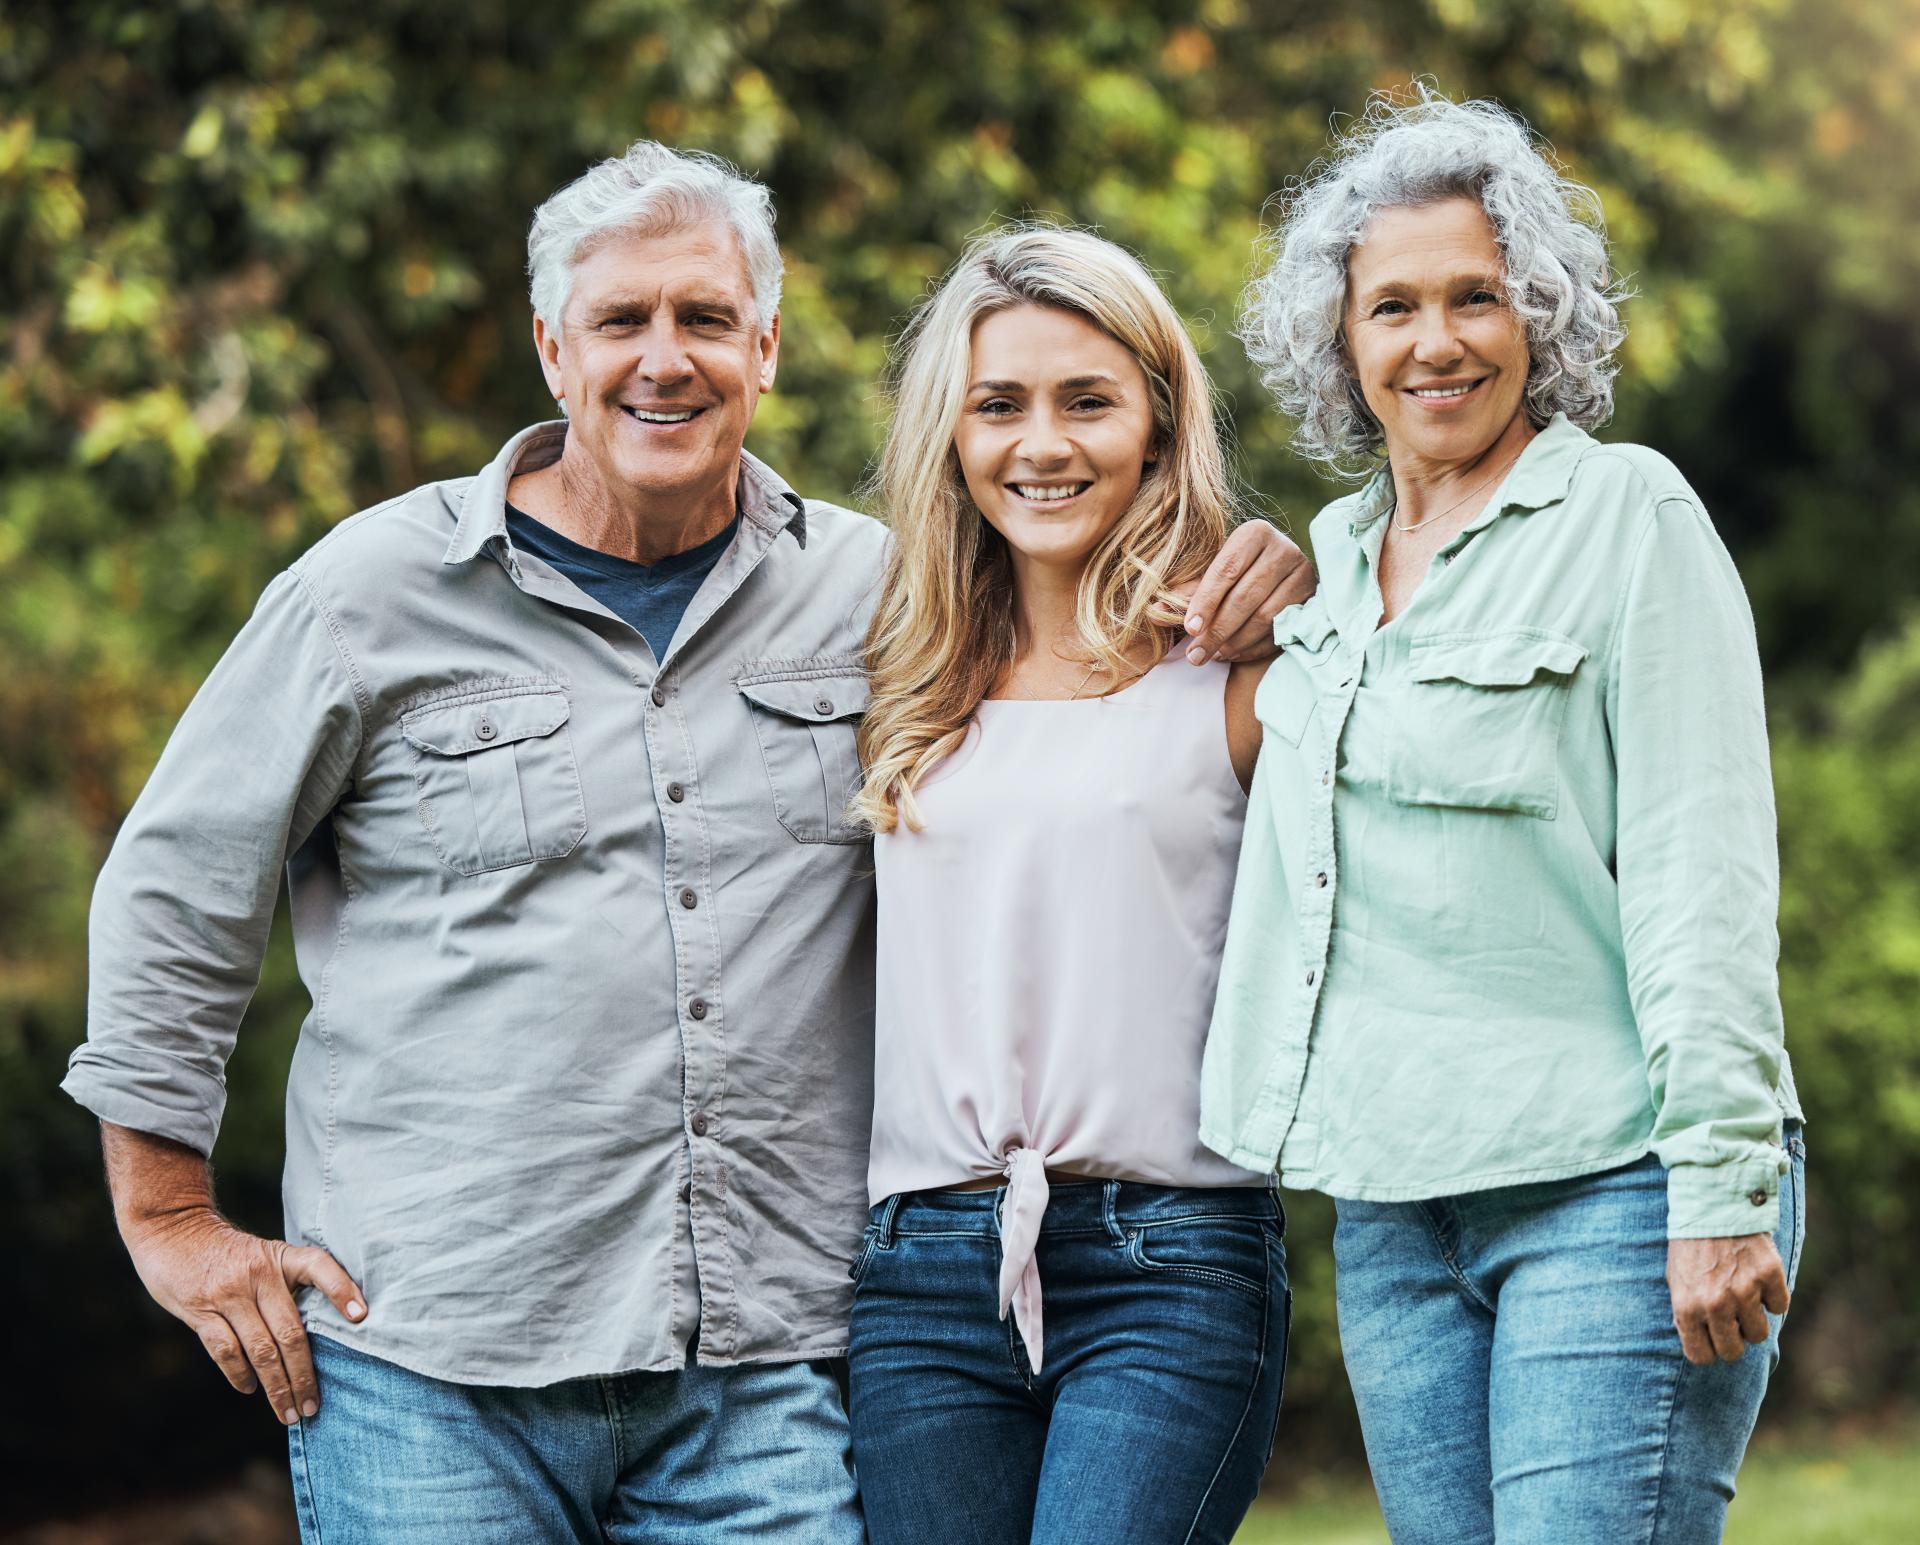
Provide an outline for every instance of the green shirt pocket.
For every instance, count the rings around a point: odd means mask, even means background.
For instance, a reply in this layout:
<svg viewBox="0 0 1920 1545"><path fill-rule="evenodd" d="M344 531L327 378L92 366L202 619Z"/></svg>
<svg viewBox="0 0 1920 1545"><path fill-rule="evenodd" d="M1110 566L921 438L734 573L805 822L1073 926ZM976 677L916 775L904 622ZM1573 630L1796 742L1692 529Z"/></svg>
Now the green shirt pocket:
<svg viewBox="0 0 1920 1545"><path fill-rule="evenodd" d="M1388 797L1399 804L1511 812L1548 820L1556 817L1558 797L1558 745L1573 677L1589 652L1573 639L1546 629L1520 627L1427 635L1410 644L1411 688L1391 732L1386 780Z"/></svg>

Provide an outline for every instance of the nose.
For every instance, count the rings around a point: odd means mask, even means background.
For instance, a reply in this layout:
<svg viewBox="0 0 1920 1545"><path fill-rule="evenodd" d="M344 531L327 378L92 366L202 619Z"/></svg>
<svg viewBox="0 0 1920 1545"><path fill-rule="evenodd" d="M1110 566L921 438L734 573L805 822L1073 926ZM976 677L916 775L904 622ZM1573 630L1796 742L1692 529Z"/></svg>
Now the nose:
<svg viewBox="0 0 1920 1545"><path fill-rule="evenodd" d="M654 385L671 386L685 381L693 375L692 363L685 345L685 339L677 318L657 312L643 335L641 351L635 363L635 370L642 379Z"/></svg>
<svg viewBox="0 0 1920 1545"><path fill-rule="evenodd" d="M1418 363L1429 368L1445 369L1459 363L1465 353L1450 309L1442 306L1422 307L1416 325L1413 356Z"/></svg>
<svg viewBox="0 0 1920 1545"><path fill-rule="evenodd" d="M1028 415L1016 449L1018 456L1037 470L1063 465L1072 456L1073 448L1062 419L1050 405L1041 405Z"/></svg>

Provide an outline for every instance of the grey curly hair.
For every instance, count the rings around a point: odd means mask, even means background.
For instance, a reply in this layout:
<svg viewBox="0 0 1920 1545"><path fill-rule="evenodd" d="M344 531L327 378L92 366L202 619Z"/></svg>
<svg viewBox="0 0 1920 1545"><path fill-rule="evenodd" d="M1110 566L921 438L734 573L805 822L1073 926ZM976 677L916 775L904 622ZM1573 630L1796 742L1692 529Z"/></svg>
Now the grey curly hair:
<svg viewBox="0 0 1920 1545"><path fill-rule="evenodd" d="M1413 98L1380 94L1326 156L1280 196L1281 219L1265 243L1267 262L1248 288L1239 336L1280 409L1295 421L1294 446L1304 455L1342 469L1383 449L1381 428L1366 404L1343 345L1348 258L1377 212L1466 196L1480 202L1503 254L1508 301L1525 326L1531 360L1524 401L1532 420L1542 425L1561 411L1581 427L1594 428L1611 417L1616 352L1625 336L1618 309L1630 292L1612 280L1598 195L1560 174L1524 121L1499 104L1482 100L1455 102L1421 85Z"/></svg>
<svg viewBox="0 0 1920 1545"><path fill-rule="evenodd" d="M528 238L529 291L533 312L558 336L575 266L614 235L659 235L704 220L717 220L731 227L749 271L760 328L767 329L780 304L783 263L775 237L772 201L767 189L715 154L677 151L654 141L640 140L620 155L600 162L546 200L535 213Z"/></svg>

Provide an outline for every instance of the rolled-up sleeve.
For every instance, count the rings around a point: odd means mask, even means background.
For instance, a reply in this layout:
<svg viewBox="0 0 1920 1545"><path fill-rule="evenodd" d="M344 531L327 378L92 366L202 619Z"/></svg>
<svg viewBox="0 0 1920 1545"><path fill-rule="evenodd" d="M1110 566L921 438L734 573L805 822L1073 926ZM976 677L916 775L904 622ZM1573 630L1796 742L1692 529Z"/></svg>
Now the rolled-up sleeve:
<svg viewBox="0 0 1920 1545"><path fill-rule="evenodd" d="M1778 856L1761 678L1752 618L1736 570L1703 511L1685 498L1659 501L1631 562L1615 628L1606 710L1618 768L1617 880L1629 990L1645 1053L1655 1121L1651 1144L1669 1172L1669 1237L1723 1237L1773 1231L1785 1156L1780 1146L1783 1030L1777 983Z"/></svg>
<svg viewBox="0 0 1920 1545"><path fill-rule="evenodd" d="M224 1111L226 1063L243 1013L256 988L284 866L350 785L363 733L363 692L330 623L296 569L278 577L186 711L116 840L96 885L90 917L90 976L87 1039L71 1059L63 1089L101 1119L210 1152Z"/></svg>

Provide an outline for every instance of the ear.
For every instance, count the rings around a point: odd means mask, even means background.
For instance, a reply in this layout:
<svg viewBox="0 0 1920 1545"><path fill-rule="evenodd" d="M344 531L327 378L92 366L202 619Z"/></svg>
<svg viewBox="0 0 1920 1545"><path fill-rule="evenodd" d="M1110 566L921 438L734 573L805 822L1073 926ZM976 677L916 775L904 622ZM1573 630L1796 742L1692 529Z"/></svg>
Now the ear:
<svg viewBox="0 0 1920 1545"><path fill-rule="evenodd" d="M564 402L565 394L564 374L560 360L560 338L548 329L543 319L537 315L533 318L533 333L536 350L549 392L557 402Z"/></svg>
<svg viewBox="0 0 1920 1545"><path fill-rule="evenodd" d="M760 360L758 389L761 394L769 392L773 387L777 372L780 330L780 316L777 310L758 343Z"/></svg>

